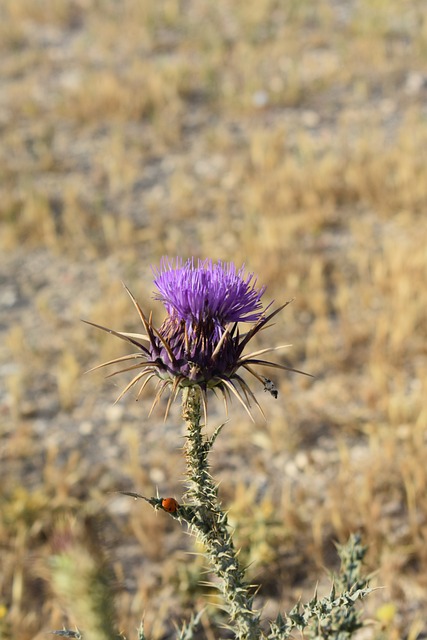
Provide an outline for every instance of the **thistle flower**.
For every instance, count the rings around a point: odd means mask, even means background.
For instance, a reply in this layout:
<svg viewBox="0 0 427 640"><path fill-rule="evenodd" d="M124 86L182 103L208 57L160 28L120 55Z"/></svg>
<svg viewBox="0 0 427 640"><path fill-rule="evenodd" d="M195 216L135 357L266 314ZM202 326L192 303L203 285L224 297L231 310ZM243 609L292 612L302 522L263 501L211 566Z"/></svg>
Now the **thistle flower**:
<svg viewBox="0 0 427 640"><path fill-rule="evenodd" d="M153 298L162 302L166 308L167 316L159 328L154 327L151 315L147 317L130 291L125 287L138 313L145 330L142 334L116 331L94 323L87 323L112 334L137 347L138 351L101 364L91 370L128 361L138 361L132 365L113 373L109 377L134 369L136 374L119 395L117 401L136 384L141 383L137 396L138 400L149 380L158 378L158 389L150 413L159 401L166 388L171 388L165 414L165 418L180 389L187 387L198 387L201 391L205 416L207 412L207 393L209 389L221 392L227 409L227 401L233 394L250 414L251 400L262 410L252 391L240 374L243 368L264 385L264 389L277 398L277 391L272 381L256 372L253 367L262 366L305 373L259 357L267 353L289 346L285 345L264 349L247 354L243 353L249 342L277 314L288 305L289 301L270 313L266 314L271 305L263 309L261 299L266 287L257 288L254 274L245 275L243 265L238 271L233 263L187 260L176 259L175 265L165 257L161 262L160 269L153 269L154 283L158 289ZM240 333L239 323L252 323L252 327L245 333Z"/></svg>

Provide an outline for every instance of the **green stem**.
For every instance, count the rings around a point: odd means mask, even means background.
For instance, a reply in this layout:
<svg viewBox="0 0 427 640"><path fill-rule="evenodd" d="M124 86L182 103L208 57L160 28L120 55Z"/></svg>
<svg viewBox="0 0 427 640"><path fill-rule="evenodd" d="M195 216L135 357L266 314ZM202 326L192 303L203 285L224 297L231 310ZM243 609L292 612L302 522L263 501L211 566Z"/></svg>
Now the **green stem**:
<svg viewBox="0 0 427 640"><path fill-rule="evenodd" d="M261 638L260 615L253 607L253 596L244 580L244 571L239 565L232 538L228 526L227 515L221 508L218 498L217 489L209 472L208 455L213 441L203 437L201 422L202 417L200 392L193 388L185 388L183 394L183 417L187 426L186 460L189 485L188 496L194 506L191 524L193 530L206 549L206 555L215 574L220 578L221 590L230 615L231 625L238 640L256 640Z"/></svg>

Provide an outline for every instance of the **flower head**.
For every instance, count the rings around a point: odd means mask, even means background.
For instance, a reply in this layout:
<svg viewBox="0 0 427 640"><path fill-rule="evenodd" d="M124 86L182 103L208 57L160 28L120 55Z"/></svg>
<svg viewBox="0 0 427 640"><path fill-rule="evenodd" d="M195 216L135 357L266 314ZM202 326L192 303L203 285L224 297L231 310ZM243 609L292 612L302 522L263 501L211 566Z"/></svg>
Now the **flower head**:
<svg viewBox="0 0 427 640"><path fill-rule="evenodd" d="M176 261L176 266L163 258L160 270L154 270L155 278L154 282L159 292L153 297L163 302L170 317L185 322L188 331L192 334L193 328L203 324L214 324L214 339L219 339L227 325L232 322L257 322L263 313L261 299L266 287L256 290L256 280L252 284L253 274L244 277L244 266L238 271L233 263L228 264L220 262L214 264L212 260L198 261L196 267L193 259L183 263L181 259Z"/></svg>
<svg viewBox="0 0 427 640"><path fill-rule="evenodd" d="M277 391L273 383L252 368L257 365L297 371L283 365L259 359L261 355L284 347L269 348L243 355L244 350L249 342L288 302L266 316L269 305L263 310L261 299L266 287L257 288L253 273L245 275L243 265L238 271L233 263L189 260L185 262L177 258L175 264L164 258L159 269L153 269L155 284L157 288L154 298L163 302L167 312L166 318L157 330L152 323L151 316L147 318L130 291L126 289L138 313L145 330L145 334L118 332L99 325L93 325L135 345L139 351L102 364L95 368L132 360L138 362L110 375L134 369L137 373L120 395L118 400L134 385L141 383L138 393L138 398L149 380L157 377L159 386L152 408L156 405L166 388L170 387L171 391L166 413L181 388L188 386L197 386L201 390L206 415L207 407L207 389L213 389L221 391L226 403L231 394L238 398L250 415L250 400L259 405L253 393L238 371L243 368L250 373L264 385L264 389L277 398ZM253 324L247 333L240 334L239 323L249 323Z"/></svg>

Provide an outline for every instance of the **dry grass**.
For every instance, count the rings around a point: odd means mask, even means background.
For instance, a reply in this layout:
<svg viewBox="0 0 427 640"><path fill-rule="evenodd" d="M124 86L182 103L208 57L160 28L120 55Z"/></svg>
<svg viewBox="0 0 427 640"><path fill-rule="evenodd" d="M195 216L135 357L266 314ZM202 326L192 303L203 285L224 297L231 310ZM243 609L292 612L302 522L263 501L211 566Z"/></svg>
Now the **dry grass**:
<svg viewBox="0 0 427 640"><path fill-rule="evenodd" d="M331 2L217 1L116 2L3 0L0 10L1 93L0 98L1 341L0 506L0 637L41 640L50 629L77 623L54 593L50 564L61 523L74 516L83 524L72 544L83 556L86 537L98 535L117 583L117 610L120 627L131 637L143 614L151 639L167 637L172 621L203 605L204 566L199 559L188 562L189 542L164 515L155 517L148 507L109 493L120 488L180 497L182 490L181 430L178 411L163 425L160 412L148 421L149 391L138 405L130 398L113 407L117 388L100 375L82 376L84 370L121 352L121 345L81 324L79 318L134 330L138 323L120 283L124 280L147 310L152 289L150 267L162 254L219 258L247 264L276 300L296 299L261 342L292 342L288 363L316 374L315 381L283 376L278 402L263 398L269 422L251 425L237 407L215 450L214 463L252 579L263 584L259 597L268 616L309 593L335 562L332 542L357 529L363 532L379 590L367 601L371 638L417 638L425 634L427 556L426 319L427 240L426 103L427 22L424 1ZM214 608L204 617L202 637L211 638L219 615ZM213 405L210 423L221 420L220 407Z"/></svg>

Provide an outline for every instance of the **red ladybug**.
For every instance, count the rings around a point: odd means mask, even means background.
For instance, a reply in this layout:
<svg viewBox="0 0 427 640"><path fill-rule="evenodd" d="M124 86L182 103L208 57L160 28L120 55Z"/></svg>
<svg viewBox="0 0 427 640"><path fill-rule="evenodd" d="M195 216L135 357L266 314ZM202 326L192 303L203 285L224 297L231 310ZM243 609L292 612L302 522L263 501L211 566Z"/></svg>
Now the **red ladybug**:
<svg viewBox="0 0 427 640"><path fill-rule="evenodd" d="M175 513L177 510L179 506L178 502L173 498L169 497L170 498L166 498L162 499L162 503L161 503L164 510L170 513Z"/></svg>

